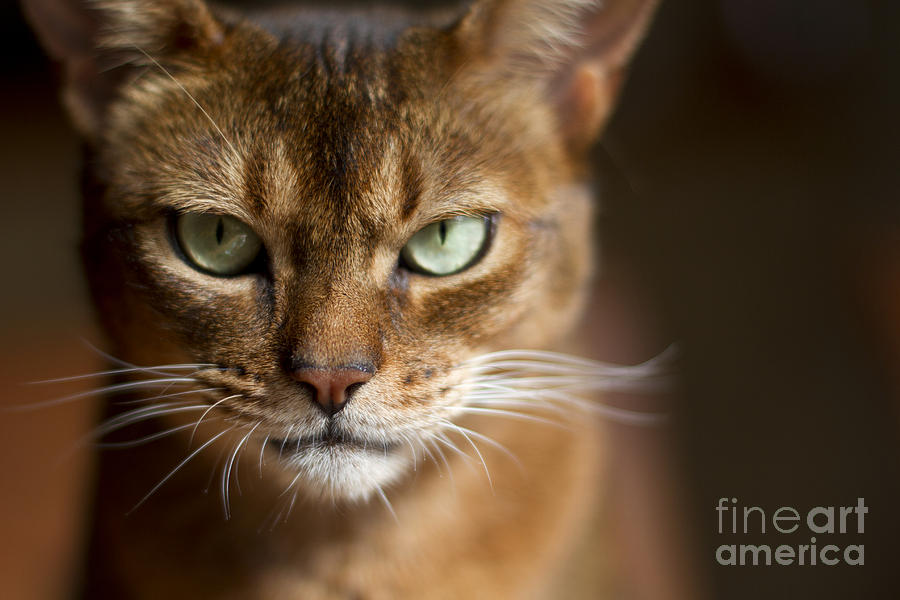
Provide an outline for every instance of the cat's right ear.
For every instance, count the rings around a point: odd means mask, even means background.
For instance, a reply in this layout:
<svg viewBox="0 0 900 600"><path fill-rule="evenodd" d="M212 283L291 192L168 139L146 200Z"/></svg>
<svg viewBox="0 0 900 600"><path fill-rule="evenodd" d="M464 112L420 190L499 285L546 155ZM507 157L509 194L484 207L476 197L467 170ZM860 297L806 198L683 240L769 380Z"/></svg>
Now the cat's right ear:
<svg viewBox="0 0 900 600"><path fill-rule="evenodd" d="M50 57L62 63L64 71L64 103L76 128L89 142L97 139L104 125L108 108L122 84L135 74L135 66L145 66L156 61L164 63L179 53L199 48L212 49L223 41L223 28L201 0L21 0L25 14Z"/></svg>

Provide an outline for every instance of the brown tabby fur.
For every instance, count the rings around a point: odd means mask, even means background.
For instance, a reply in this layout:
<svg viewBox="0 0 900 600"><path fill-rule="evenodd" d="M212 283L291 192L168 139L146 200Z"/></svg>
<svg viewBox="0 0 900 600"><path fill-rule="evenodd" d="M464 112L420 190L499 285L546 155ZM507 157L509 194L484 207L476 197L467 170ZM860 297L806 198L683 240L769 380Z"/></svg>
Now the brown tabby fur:
<svg viewBox="0 0 900 600"><path fill-rule="evenodd" d="M600 467L595 430L584 418L564 429L485 416L454 416L463 360L497 349L558 347L580 311L589 274L591 202L582 182L582 155L606 118L627 58L646 23L653 2L528 0L480 1L459 21L408 12L287 10L243 16L190 0L100 2L88 10L57 0L29 0L25 6L51 53L64 62L67 106L87 143L84 252L93 295L116 355L136 364L213 363L195 375L201 388L222 388L205 399L210 404L232 394L198 430L193 448L227 425L238 426L178 472L128 517L123 516L186 454L187 432L127 451L103 453L88 584L90 598L471 598L565 597L555 578L572 555L594 503ZM356 460L384 486L397 518L378 499L374 485L303 477L300 496L285 522L266 521L295 475L263 441L293 425L307 433L320 432L326 419L287 372L299 362L325 367L369 363L377 371L335 418L343 433L384 442L398 473L381 478L368 450L331 454L331 467L343 473L343 460ZM267 273L219 279L190 268L174 248L168 223L173 212L225 212L250 224L265 242ZM491 248L474 267L446 278L417 275L398 267L397 256L411 235L431 222L459 214L496 215ZM447 417L506 446L520 465L488 444L479 444L492 478L490 485L480 466L450 452L447 462L413 459L404 438L439 428L436 417ZM223 520L219 495L202 493L220 453L229 451L259 421L237 462L229 521ZM145 424L147 434L198 418Z"/></svg>

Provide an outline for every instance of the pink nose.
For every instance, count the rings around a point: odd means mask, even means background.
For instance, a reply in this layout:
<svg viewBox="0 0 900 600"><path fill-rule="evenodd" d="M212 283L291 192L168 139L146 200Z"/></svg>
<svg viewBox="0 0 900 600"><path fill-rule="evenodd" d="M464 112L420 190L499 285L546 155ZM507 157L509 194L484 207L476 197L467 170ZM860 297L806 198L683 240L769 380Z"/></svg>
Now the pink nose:
<svg viewBox="0 0 900 600"><path fill-rule="evenodd" d="M328 369L304 367L292 371L291 376L296 380L313 388L314 399L317 404L328 416L332 416L344 408L353 392L372 378L372 372L355 367Z"/></svg>

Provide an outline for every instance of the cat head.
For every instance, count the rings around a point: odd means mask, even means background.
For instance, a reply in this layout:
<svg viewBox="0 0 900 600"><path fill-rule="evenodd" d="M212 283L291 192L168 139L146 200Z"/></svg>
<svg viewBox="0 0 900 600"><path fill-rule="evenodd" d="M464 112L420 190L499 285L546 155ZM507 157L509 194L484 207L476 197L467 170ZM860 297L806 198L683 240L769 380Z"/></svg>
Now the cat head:
<svg viewBox="0 0 900 600"><path fill-rule="evenodd" d="M361 499L409 470L409 446L442 434L460 414L471 377L466 361L497 349L550 347L567 333L578 313L590 271L591 200L583 181L582 157L608 116L628 59L655 4L649 0L481 0L458 19L375 11L328 12L303 8L245 15L211 8L199 0L66 2L62 0L28 0L25 7L51 54L64 63L66 105L88 148L85 190L85 258L95 302L118 356L136 364L201 364L192 377L235 432L294 448L282 459L285 477L309 492Z"/></svg>

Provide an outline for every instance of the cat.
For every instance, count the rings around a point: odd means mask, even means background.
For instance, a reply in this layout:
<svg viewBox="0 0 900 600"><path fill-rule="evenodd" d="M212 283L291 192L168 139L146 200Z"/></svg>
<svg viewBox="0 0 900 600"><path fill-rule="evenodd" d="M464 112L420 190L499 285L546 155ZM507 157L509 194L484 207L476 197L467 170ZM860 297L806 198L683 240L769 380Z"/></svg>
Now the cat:
<svg viewBox="0 0 900 600"><path fill-rule="evenodd" d="M85 598L450 598L597 597L599 590L566 588L572 569L595 570L593 554L580 555L595 506L602 465L595 425L566 387L589 381L584 361L545 350L567 350L591 278L591 202L585 156L607 120L626 68L654 10L654 0L478 0L464 9L419 10L285 6L243 12L194 0L24 0L25 11L50 55L62 63L64 104L85 145L83 259L94 303L120 368L109 392L131 392L133 397L112 396L99 434L129 433L115 444L127 450L101 453ZM547 412L566 426L541 423Z"/></svg>

